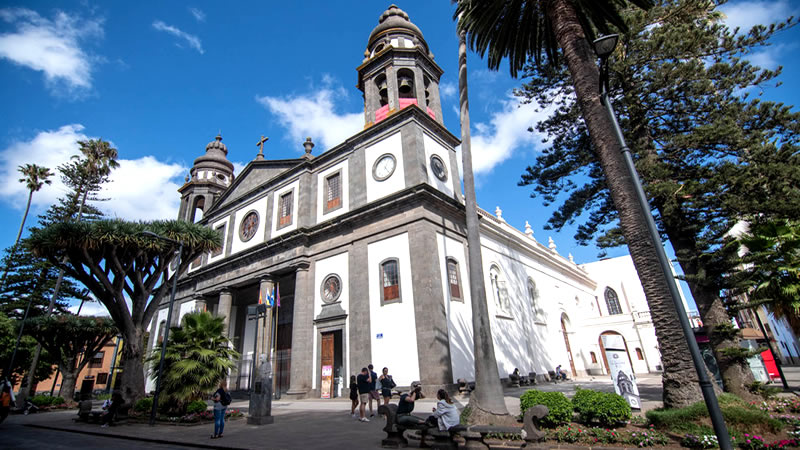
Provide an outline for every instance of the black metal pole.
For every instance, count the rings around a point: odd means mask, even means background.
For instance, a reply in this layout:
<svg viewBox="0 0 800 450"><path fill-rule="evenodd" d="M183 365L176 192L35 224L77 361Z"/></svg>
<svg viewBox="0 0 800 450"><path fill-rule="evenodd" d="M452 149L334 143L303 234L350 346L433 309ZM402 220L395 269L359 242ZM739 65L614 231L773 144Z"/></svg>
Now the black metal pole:
<svg viewBox="0 0 800 450"><path fill-rule="evenodd" d="M614 127L616 137L620 145L626 168L635 188L635 194L642 210L652 242L656 251L663 275L667 281L673 303L697 373L700 386L718 441L721 450L731 450L732 448L727 428L712 385L706 373L706 368L674 279L672 266L665 252L661 238L651 213L651 208L644 191L634 164L630 150L627 146L615 113L608 96L608 77L607 58L602 58L601 67L601 82L601 100L607 110L608 115Z"/></svg>
<svg viewBox="0 0 800 450"><path fill-rule="evenodd" d="M159 396L161 388L164 364L165 356L169 334L174 301L176 293L177 281L180 268L183 244L181 241L174 241L170 239L155 235L159 238L171 242L177 242L179 246L177 259L176 270L173 276L173 282L168 309L167 320L162 346L158 371L158 376L156 382L156 388L153 400L153 404L150 417L149 425L152 426L155 424Z"/></svg>

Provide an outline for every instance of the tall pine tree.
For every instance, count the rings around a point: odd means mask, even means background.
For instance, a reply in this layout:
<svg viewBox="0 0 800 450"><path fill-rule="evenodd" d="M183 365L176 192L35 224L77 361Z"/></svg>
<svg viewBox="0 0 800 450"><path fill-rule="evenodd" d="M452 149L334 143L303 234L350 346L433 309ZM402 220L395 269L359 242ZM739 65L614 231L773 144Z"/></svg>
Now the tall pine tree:
<svg viewBox="0 0 800 450"><path fill-rule="evenodd" d="M729 286L728 275L738 263L735 247L724 244L727 231L738 221L758 214L776 217L790 217L800 211L800 154L797 149L800 115L785 105L754 98L765 86L776 85L780 70L766 70L750 64L745 57L767 45L774 33L796 23L791 19L779 24L755 27L747 33L735 34L722 23L722 16L712 2L679 0L662 2L648 13L632 9L625 14L630 30L624 34L611 62L611 97L664 238L671 241L711 340L726 390L746 397L752 377L736 331L730 326L730 314L720 295ZM615 210L564 69L546 72L532 65L526 74L531 79L516 94L542 105L557 104L556 111L535 127L548 136L550 146L522 176L521 185L534 185L533 197L540 196L545 204L560 203L548 222L548 228L560 229L565 225L580 221L575 238L584 245L595 239L602 248L624 244Z"/></svg>

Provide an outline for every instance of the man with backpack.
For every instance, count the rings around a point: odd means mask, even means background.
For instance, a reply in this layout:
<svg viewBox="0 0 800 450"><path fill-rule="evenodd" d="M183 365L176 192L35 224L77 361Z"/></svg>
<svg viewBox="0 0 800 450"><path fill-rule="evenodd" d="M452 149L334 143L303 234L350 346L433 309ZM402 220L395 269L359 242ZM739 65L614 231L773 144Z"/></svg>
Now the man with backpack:
<svg viewBox="0 0 800 450"><path fill-rule="evenodd" d="M214 439L223 437L224 422L226 413L227 406L231 404L232 400L230 393L226 389L226 382L224 378L219 385L219 389L214 394L212 398L214 402L213 410L214 414L214 433L210 439Z"/></svg>

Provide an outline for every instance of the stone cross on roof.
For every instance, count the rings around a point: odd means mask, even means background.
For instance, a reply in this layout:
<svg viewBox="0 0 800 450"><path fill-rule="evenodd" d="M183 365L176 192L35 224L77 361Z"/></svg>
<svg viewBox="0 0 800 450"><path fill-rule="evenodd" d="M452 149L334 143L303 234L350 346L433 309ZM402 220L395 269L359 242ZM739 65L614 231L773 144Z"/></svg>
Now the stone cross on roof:
<svg viewBox="0 0 800 450"><path fill-rule="evenodd" d="M257 156L256 155L256 160L264 160L263 147L264 144L269 138L262 135L261 138L257 144L256 144L259 148L259 152Z"/></svg>

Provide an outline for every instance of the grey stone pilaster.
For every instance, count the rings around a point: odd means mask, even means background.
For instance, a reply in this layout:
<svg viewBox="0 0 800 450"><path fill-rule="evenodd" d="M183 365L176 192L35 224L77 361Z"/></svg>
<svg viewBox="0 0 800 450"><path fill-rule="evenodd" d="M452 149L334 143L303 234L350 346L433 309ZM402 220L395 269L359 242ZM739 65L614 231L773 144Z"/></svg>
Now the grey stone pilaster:
<svg viewBox="0 0 800 450"><path fill-rule="evenodd" d="M349 260L349 289L350 294L348 311L349 315L349 368L352 373L356 373L372 360L369 294L369 272L372 268L368 267L368 251L366 241L353 242L352 249L348 252Z"/></svg>
<svg viewBox="0 0 800 450"><path fill-rule="evenodd" d="M313 226L316 222L317 217L316 210L317 188L317 175L309 173L305 173L300 176L299 185L299 192L297 218L297 228Z"/></svg>
<svg viewBox="0 0 800 450"><path fill-rule="evenodd" d="M313 319L314 301L313 278L308 264L302 264L296 268L295 277L294 307L293 314L290 387L287 392L288 396L304 397L311 390L312 382L311 378L313 359Z"/></svg>
<svg viewBox="0 0 800 450"><path fill-rule="evenodd" d="M405 182L407 187L415 186L422 183L427 182L427 161L425 157L423 134L421 128L413 123L410 123L403 126L401 132L401 140L404 170Z"/></svg>
<svg viewBox="0 0 800 450"><path fill-rule="evenodd" d="M453 383L447 319L442 290L442 280L436 235L433 230L418 223L409 229L409 242L412 273L412 282L420 375L423 385L428 386L448 385Z"/></svg>
<svg viewBox="0 0 800 450"><path fill-rule="evenodd" d="M208 305L206 299L203 297L195 297L195 306L194 310L197 312L203 312L208 310Z"/></svg>
<svg viewBox="0 0 800 450"><path fill-rule="evenodd" d="M366 203L366 181L365 152L362 147L361 149L354 151L350 157L347 165L348 169L349 199L349 210L352 211Z"/></svg>
<svg viewBox="0 0 800 450"><path fill-rule="evenodd" d="M227 336L229 329L230 319L232 300L232 295L231 291L227 289L223 289L219 295L219 300L217 312L218 315L224 317L223 322L223 335Z"/></svg>
<svg viewBox="0 0 800 450"><path fill-rule="evenodd" d="M399 89L397 77L397 72L394 66L389 65L386 69L386 77L388 92L388 102L390 113L399 111Z"/></svg>
<svg viewBox="0 0 800 450"><path fill-rule="evenodd" d="M170 327L176 327L180 325L180 307L182 302L175 300L172 306L172 314L170 323L167 325Z"/></svg>

